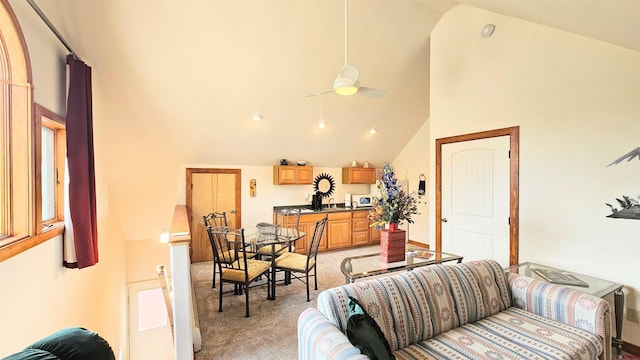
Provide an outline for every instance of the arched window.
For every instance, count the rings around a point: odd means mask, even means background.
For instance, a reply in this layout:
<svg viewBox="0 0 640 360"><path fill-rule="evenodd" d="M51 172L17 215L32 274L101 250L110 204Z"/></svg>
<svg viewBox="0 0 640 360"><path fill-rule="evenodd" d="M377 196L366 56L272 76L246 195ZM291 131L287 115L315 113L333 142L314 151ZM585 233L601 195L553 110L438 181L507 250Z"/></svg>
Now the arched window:
<svg viewBox="0 0 640 360"><path fill-rule="evenodd" d="M34 246L62 232L62 228L44 235L40 224L36 226L36 219L41 219L39 180L40 171L36 171L35 166L36 152L40 151L40 145L37 141L41 137L34 134L41 129L36 129L32 111L34 107L31 68L29 57L24 38L14 13L6 0L0 0L0 153L0 261Z"/></svg>

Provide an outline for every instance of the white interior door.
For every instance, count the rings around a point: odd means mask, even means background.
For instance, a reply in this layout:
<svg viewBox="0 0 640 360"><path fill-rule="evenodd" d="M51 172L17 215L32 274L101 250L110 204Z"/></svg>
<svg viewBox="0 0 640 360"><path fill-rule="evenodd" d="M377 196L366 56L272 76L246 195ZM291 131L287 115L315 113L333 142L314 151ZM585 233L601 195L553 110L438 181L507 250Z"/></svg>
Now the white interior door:
<svg viewBox="0 0 640 360"><path fill-rule="evenodd" d="M510 206L509 193L510 165L509 158L510 140L509 135L491 138L451 143L442 146L442 251L464 256L464 261L483 259L494 259L505 267L509 265L510 243L509 228L509 212Z"/></svg>
<svg viewBox="0 0 640 360"><path fill-rule="evenodd" d="M150 280L128 284L129 332L129 360L173 360L173 338L171 332L171 328L168 317L167 309L159 280Z"/></svg>

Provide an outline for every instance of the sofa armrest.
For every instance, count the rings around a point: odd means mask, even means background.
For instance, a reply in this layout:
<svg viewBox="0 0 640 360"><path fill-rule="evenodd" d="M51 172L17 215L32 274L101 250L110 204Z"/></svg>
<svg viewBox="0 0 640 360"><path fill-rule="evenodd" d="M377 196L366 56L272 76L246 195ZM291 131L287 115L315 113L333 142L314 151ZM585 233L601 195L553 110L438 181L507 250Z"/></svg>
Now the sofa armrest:
<svg viewBox="0 0 640 360"><path fill-rule="evenodd" d="M516 307L559 322L568 325L585 330L598 335L603 339L604 354L600 359L609 359L611 355L611 323L610 304L605 300L565 286L553 284L514 273L508 273L508 278L512 295L512 304Z"/></svg>
<svg viewBox="0 0 640 360"><path fill-rule="evenodd" d="M25 359L36 360L50 360L54 359L67 360L82 360L86 359L97 360L115 360L115 356L108 342L98 334L92 331L79 327L73 327L60 330L28 346L22 351L2 359L5 360L20 360Z"/></svg>
<svg viewBox="0 0 640 360"><path fill-rule="evenodd" d="M346 359L354 360L363 359L370 359L366 356L361 354L360 350L352 345L345 334L334 324L325 317L320 311L315 308L308 308L301 313L298 319L298 327L297 331L298 341L298 360L310 360L333 359L337 360Z"/></svg>

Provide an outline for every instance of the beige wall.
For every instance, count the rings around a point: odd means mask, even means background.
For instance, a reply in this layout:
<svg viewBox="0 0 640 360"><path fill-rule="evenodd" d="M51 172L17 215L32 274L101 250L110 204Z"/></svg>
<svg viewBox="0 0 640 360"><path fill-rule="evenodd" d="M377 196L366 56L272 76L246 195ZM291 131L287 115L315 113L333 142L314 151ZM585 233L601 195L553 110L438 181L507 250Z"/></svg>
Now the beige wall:
<svg viewBox="0 0 640 360"><path fill-rule="evenodd" d="M610 211L606 205L622 195L640 196L640 165L637 160L607 167L611 162L640 145L640 106L640 53L583 37L465 6L458 6L445 15L432 33L431 66L430 149L434 148L436 138L516 125L520 125L520 260L540 262L624 283L628 311L640 310L638 267L640 221L606 218ZM496 24L494 35L488 39L480 37L481 28L488 23ZM638 340L637 324L626 322L626 338ZM433 184L434 156L432 152L430 184ZM432 220L435 208L430 205Z"/></svg>
<svg viewBox="0 0 640 360"><path fill-rule="evenodd" d="M241 169L242 226L246 228L252 227L259 222L272 220L273 206L298 205L311 204L311 197L314 193L313 185L273 185L273 166L215 165L200 165L191 164L180 166L176 172L176 182L178 194L178 204L186 204L186 195L185 176L186 168L218 168ZM342 184L342 168L314 166L313 173L314 178L321 173L327 173L333 177L336 185L332 203L344 203L344 194L370 194L370 186L364 185ZM249 183L251 179L256 179L257 194L254 198L249 196ZM327 204L329 200L325 198L322 203ZM371 164L371 166L381 166L384 164Z"/></svg>
<svg viewBox="0 0 640 360"><path fill-rule="evenodd" d="M60 237L55 238L0 263L0 286L2 293L0 304L0 318L3 325L0 329L0 357L16 352L38 339L64 327L73 326L82 326L98 332L109 341L117 355L125 346L126 322L124 260L124 245L113 213L109 208L109 193L104 175L103 146L105 139L100 138L100 132L96 131L96 154L99 254L100 262L95 266L81 270L71 270L62 267L62 241ZM10 0L25 35L32 65L34 92L34 101L64 116L65 102L65 57L67 53L26 2ZM100 108L99 93L99 84L94 84L94 106ZM103 119L96 110L94 121L98 130Z"/></svg>
<svg viewBox="0 0 640 360"><path fill-rule="evenodd" d="M419 178L422 173L427 177L426 187L427 191L424 196L421 196L418 205L418 214L412 216L413 224L404 223L399 227L408 231L407 236L409 240L429 244L433 250L435 245L429 238L429 194L428 189L431 184L428 180L430 151L429 144L429 120L425 122L410 141L395 159L393 160L392 165L398 179L402 181L407 180L410 192L418 192Z"/></svg>

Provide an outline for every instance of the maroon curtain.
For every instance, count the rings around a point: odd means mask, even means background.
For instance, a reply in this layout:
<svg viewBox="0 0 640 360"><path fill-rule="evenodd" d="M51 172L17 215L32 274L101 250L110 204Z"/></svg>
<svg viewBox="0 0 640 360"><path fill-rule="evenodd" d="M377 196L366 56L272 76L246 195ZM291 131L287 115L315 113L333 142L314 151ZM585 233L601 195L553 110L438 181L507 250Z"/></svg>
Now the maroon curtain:
<svg viewBox="0 0 640 360"><path fill-rule="evenodd" d="M68 172L69 185L68 189L69 203L69 209L72 225L72 231L77 263L64 262L65 267L82 268L94 265L98 262L95 178L92 115L92 109L91 68L71 54L66 57L69 68L69 84L67 104L66 131Z"/></svg>

